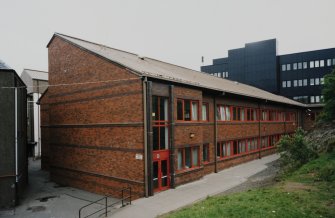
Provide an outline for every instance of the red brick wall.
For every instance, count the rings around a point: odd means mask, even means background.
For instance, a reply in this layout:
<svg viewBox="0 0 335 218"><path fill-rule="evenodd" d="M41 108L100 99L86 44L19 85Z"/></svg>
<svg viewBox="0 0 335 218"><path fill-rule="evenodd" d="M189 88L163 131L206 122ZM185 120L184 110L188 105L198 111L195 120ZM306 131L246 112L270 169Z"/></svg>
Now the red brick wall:
<svg viewBox="0 0 335 218"><path fill-rule="evenodd" d="M207 174L215 172L215 157L214 128L214 101L212 96L204 94L201 90L192 89L178 86L175 86L174 99L175 112L177 110L176 105L178 98L183 99L199 100L199 105L201 106L203 102L209 103L209 121L207 122L200 121L196 122L190 122L176 121L175 134L175 168L176 176L175 183L177 186L188 182L196 180ZM271 135L282 134L293 132L297 127L297 123L287 122L228 122L218 121L217 128L217 141L223 141L255 137ZM210 159L209 163L205 163L201 162L200 166L197 168L178 171L177 166L178 148L184 147L189 145L200 146L200 153L199 157L202 161L202 147L203 143L209 143L209 155ZM274 153L276 149L272 148L259 152L255 152L227 159L218 159L217 168L220 170L245 162L267 155ZM221 97L217 97L216 100L217 104L228 105L241 106L257 108L259 105L251 101L243 100L237 100L230 97L225 96ZM287 111L287 108L269 104L265 102L260 108L274 109L283 111ZM195 137L190 139L190 133L195 133Z"/></svg>
<svg viewBox="0 0 335 218"><path fill-rule="evenodd" d="M42 99L42 121L44 126L42 132L43 151L42 157L44 168L50 168L51 178L58 183L72 186L95 192L117 196L122 188L130 185L136 198L144 195L144 160L136 160L135 155L144 153L143 140L143 107L142 82L140 78L119 66L80 49L56 36L49 46L49 85L64 84L73 84L69 85L51 86L48 91ZM87 83L85 84L74 84L72 83Z"/></svg>

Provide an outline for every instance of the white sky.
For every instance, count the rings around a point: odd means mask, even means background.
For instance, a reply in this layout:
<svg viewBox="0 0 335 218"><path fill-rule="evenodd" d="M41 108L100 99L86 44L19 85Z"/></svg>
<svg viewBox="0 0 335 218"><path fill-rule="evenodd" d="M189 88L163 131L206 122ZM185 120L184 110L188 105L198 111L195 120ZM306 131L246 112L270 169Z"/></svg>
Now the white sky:
<svg viewBox="0 0 335 218"><path fill-rule="evenodd" d="M212 58L226 57L228 49L243 47L245 43L273 38L277 38L278 44L278 54L283 54L335 47L335 0L186 0L79 0L0 0L0 59L21 74L23 68L28 68L40 70L48 70L47 44L54 32L62 33L128 51L198 70L201 65L201 56L205 56L205 65L212 63Z"/></svg>

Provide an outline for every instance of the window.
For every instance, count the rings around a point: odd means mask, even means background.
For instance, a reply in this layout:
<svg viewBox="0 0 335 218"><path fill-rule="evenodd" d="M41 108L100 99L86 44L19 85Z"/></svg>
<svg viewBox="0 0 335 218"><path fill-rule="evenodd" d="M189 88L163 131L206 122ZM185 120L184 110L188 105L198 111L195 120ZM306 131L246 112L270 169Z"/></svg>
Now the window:
<svg viewBox="0 0 335 218"><path fill-rule="evenodd" d="M229 142L218 142L217 145L217 157L219 158L223 158L231 156L231 146L232 142L228 141Z"/></svg>
<svg viewBox="0 0 335 218"><path fill-rule="evenodd" d="M228 78L229 77L228 70L226 73L226 78Z"/></svg>
<svg viewBox="0 0 335 218"><path fill-rule="evenodd" d="M269 137L267 136L263 137L261 139L261 148L264 148L269 147Z"/></svg>
<svg viewBox="0 0 335 218"><path fill-rule="evenodd" d="M319 67L319 60L316 60L315 63L315 67Z"/></svg>
<svg viewBox="0 0 335 218"><path fill-rule="evenodd" d="M217 108L217 119L220 121L230 121L231 116L230 115L230 108L231 107L227 106L218 105Z"/></svg>
<svg viewBox="0 0 335 218"><path fill-rule="evenodd" d="M203 147L203 162L209 162L210 158L209 160L209 144L204 144Z"/></svg>
<svg viewBox="0 0 335 218"><path fill-rule="evenodd" d="M177 119L179 120L190 121L194 121L198 120L198 101L178 99L177 102Z"/></svg>
<svg viewBox="0 0 335 218"><path fill-rule="evenodd" d="M332 59L332 64L335 65L335 58Z"/></svg>
<svg viewBox="0 0 335 218"><path fill-rule="evenodd" d="M314 78L311 78L310 81L310 85L313 86L314 86Z"/></svg>
<svg viewBox="0 0 335 218"><path fill-rule="evenodd" d="M332 64L332 60L331 59L327 59L327 66L331 66Z"/></svg>
<svg viewBox="0 0 335 218"><path fill-rule="evenodd" d="M286 64L283 64L282 67L282 71L286 71Z"/></svg>
<svg viewBox="0 0 335 218"><path fill-rule="evenodd" d="M319 78L315 78L315 85L319 85L320 83L320 82Z"/></svg>
<svg viewBox="0 0 335 218"><path fill-rule="evenodd" d="M233 141L233 155L236 155L246 152L246 141L244 140L239 140L237 141Z"/></svg>
<svg viewBox="0 0 335 218"><path fill-rule="evenodd" d="M285 88L286 88L286 81L282 81L282 87Z"/></svg>
<svg viewBox="0 0 335 218"><path fill-rule="evenodd" d="M266 110L262 110L262 114L261 119L263 121L268 121L268 111Z"/></svg>
<svg viewBox="0 0 335 218"><path fill-rule="evenodd" d="M303 69L307 69L308 64L306 63L308 62L303 62Z"/></svg>
<svg viewBox="0 0 335 218"><path fill-rule="evenodd" d="M197 146L195 147L188 147L180 149L178 149L178 170L187 169L193 168L199 166L199 147Z"/></svg>
<svg viewBox="0 0 335 218"><path fill-rule="evenodd" d="M298 65L298 69L302 69L302 62L299 62Z"/></svg>
<svg viewBox="0 0 335 218"><path fill-rule="evenodd" d="M324 60L320 60L320 67L324 67L325 64Z"/></svg>
<svg viewBox="0 0 335 218"><path fill-rule="evenodd" d="M209 107L208 103L203 103L202 106L202 121L209 121L209 116L208 118L209 112Z"/></svg>
<svg viewBox="0 0 335 218"><path fill-rule="evenodd" d="M246 111L246 120L249 121L255 121L259 120L257 118L257 110L252 108L247 108Z"/></svg>
<svg viewBox="0 0 335 218"><path fill-rule="evenodd" d="M293 86L296 87L297 87L298 83L298 81L296 80L293 81Z"/></svg>
<svg viewBox="0 0 335 218"><path fill-rule="evenodd" d="M297 63L293 63L293 70L297 70Z"/></svg>
<svg viewBox="0 0 335 218"><path fill-rule="evenodd" d="M291 87L291 81L287 81L287 87Z"/></svg>
<svg viewBox="0 0 335 218"><path fill-rule="evenodd" d="M269 121L276 121L277 119L277 112L275 111L269 111Z"/></svg>
<svg viewBox="0 0 335 218"><path fill-rule="evenodd" d="M310 103L315 103L315 97L314 96L310 96Z"/></svg>
<svg viewBox="0 0 335 218"><path fill-rule="evenodd" d="M232 107L233 119L231 120L236 121L240 121L242 120L243 122L244 118L244 109L240 107Z"/></svg>
<svg viewBox="0 0 335 218"><path fill-rule="evenodd" d="M315 96L315 102L318 103L320 102L320 96Z"/></svg>
<svg viewBox="0 0 335 218"><path fill-rule="evenodd" d="M168 149L169 140L168 121L168 98L164 97L157 96L153 96L152 99L152 106L153 134L153 150L163 150Z"/></svg>
<svg viewBox="0 0 335 218"><path fill-rule="evenodd" d="M298 85L301 86L302 86L302 80L298 80Z"/></svg>
<svg viewBox="0 0 335 218"><path fill-rule="evenodd" d="M307 86L308 83L307 79L303 79L303 86Z"/></svg>
<svg viewBox="0 0 335 218"><path fill-rule="evenodd" d="M320 78L320 84L322 84L323 86L324 82L324 78Z"/></svg>
<svg viewBox="0 0 335 218"><path fill-rule="evenodd" d="M310 61L310 68L314 68L314 61Z"/></svg>
<svg viewBox="0 0 335 218"><path fill-rule="evenodd" d="M289 64L286 65L286 69L287 71L291 70L291 65Z"/></svg>
<svg viewBox="0 0 335 218"><path fill-rule="evenodd" d="M258 149L258 142L257 138L250 138L252 139L247 139L248 151L253 151Z"/></svg>

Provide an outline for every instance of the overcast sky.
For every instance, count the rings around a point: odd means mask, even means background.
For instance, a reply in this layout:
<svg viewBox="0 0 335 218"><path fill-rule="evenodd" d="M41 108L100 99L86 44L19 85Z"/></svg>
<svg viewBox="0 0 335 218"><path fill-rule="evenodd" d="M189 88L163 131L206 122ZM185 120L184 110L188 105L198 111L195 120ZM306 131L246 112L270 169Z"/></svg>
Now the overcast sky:
<svg viewBox="0 0 335 218"><path fill-rule="evenodd" d="M205 64L211 64L213 58L225 57L229 49L243 47L245 43L273 38L277 38L278 45L277 50L278 54L283 54L335 47L335 0L205 0L201 1L193 0L94 0L0 0L0 59L21 74L23 68L42 70L48 70L47 44L54 32L62 33L128 51L198 70L201 65L201 56L205 56Z"/></svg>

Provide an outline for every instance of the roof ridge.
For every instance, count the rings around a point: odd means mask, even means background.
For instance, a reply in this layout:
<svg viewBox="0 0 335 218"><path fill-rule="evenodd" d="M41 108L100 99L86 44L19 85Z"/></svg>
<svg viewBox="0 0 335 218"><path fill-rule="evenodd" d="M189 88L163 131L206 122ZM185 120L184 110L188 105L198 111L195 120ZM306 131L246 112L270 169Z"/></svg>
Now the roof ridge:
<svg viewBox="0 0 335 218"><path fill-rule="evenodd" d="M44 73L48 73L48 71L37 70L26 68L24 68L23 71L26 70L35 71Z"/></svg>

